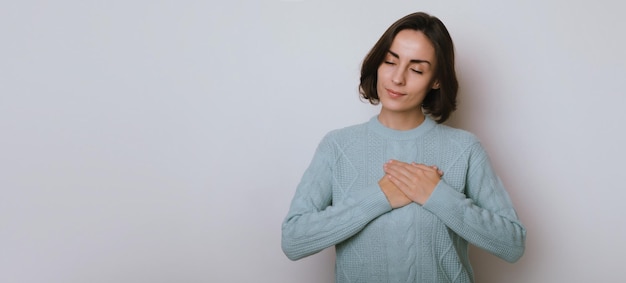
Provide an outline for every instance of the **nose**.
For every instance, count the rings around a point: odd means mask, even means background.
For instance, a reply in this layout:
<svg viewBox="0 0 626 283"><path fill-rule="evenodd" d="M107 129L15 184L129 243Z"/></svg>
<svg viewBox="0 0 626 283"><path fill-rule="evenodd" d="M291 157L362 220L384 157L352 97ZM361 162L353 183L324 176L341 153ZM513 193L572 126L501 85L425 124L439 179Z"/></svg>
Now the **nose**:
<svg viewBox="0 0 626 283"><path fill-rule="evenodd" d="M405 81L404 75L404 71L399 68L397 68L393 73L391 78L393 83L397 85L404 85Z"/></svg>

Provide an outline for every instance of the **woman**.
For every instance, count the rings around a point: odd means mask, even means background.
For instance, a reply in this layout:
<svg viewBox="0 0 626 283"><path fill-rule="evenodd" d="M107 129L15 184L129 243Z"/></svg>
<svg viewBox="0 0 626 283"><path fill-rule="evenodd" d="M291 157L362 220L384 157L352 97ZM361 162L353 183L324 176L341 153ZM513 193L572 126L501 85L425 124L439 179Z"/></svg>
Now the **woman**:
<svg viewBox="0 0 626 283"><path fill-rule="evenodd" d="M312 161L301 180L282 228L282 249L290 259L295 260L311 255L331 246L336 246L336 282L473 282L473 273L468 256L468 242L510 262L516 262L524 252L526 231L518 219L508 195L492 167L485 151L475 136L465 131L442 125L456 107L457 80L455 75L453 43L447 30L440 20L425 13L413 13L397 21L385 32L366 57L362 65L360 89L361 96L374 104L382 103L380 113L365 123L333 131L326 135L319 145Z"/></svg>

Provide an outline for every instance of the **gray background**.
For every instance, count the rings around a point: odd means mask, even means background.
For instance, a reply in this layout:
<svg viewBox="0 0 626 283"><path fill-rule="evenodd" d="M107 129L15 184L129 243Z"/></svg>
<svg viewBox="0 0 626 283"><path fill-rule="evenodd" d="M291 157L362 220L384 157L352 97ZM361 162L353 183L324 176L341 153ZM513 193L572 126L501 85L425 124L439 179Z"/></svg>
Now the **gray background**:
<svg viewBox="0 0 626 283"><path fill-rule="evenodd" d="M0 1L0 282L331 282L333 277L333 249L296 262L288 261L280 249L280 226L296 186L322 135L333 129L366 121L379 110L358 100L357 87L360 61L390 23L410 12L424 10L443 19L455 39L461 88L459 109L450 124L472 131L483 141L528 229L527 253L513 266L481 251L471 250L478 282L615 282L623 272L626 231L624 223L624 148L626 44L619 1L387 1L118 1Z"/></svg>

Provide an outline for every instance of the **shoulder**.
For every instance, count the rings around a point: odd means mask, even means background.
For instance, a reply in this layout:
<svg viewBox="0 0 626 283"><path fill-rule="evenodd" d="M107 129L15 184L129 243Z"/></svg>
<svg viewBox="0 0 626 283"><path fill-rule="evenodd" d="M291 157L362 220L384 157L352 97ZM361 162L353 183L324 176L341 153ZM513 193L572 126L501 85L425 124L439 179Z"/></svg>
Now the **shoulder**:
<svg viewBox="0 0 626 283"><path fill-rule="evenodd" d="M489 158L487 153L480 140L476 135L468 131L444 125L438 125L436 129L441 137L441 143L447 146L448 150L454 151L468 159L473 163L478 164L483 162Z"/></svg>
<svg viewBox="0 0 626 283"><path fill-rule="evenodd" d="M438 124L435 128L430 136L436 140L436 142L449 151L455 152L472 159L476 158L481 159L486 155L486 153L479 138L474 134L468 131L462 129L454 128L450 126Z"/></svg>
<svg viewBox="0 0 626 283"><path fill-rule="evenodd" d="M475 144L479 144L480 142L477 136L470 132L465 130L451 127L446 125L439 124L434 128L435 135L445 141L462 146L470 146Z"/></svg>
<svg viewBox="0 0 626 283"><path fill-rule="evenodd" d="M362 134L365 130L365 124L360 124L332 130L324 135L317 147L315 156L321 158L327 158L330 160L334 160L346 152L348 148L350 148L363 142Z"/></svg>
<svg viewBox="0 0 626 283"><path fill-rule="evenodd" d="M357 124L333 130L327 133L322 141L338 143L339 144L348 143L355 140L359 140L366 135L367 131L367 123L360 123L362 124Z"/></svg>
<svg viewBox="0 0 626 283"><path fill-rule="evenodd" d="M342 128L335 129L330 131L324 135L318 146L318 150L324 151L328 154L336 156L342 152L356 145L357 146L362 143L366 140L367 131L366 122L361 124L353 125Z"/></svg>

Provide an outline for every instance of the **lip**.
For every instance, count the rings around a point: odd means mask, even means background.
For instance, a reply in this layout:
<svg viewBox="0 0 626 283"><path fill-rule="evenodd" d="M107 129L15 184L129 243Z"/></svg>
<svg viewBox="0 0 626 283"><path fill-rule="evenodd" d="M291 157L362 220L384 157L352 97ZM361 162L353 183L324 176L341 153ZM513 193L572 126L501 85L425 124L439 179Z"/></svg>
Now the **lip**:
<svg viewBox="0 0 626 283"><path fill-rule="evenodd" d="M406 95L406 94L399 92L386 88L385 89L390 97L394 98L398 98L403 96Z"/></svg>

